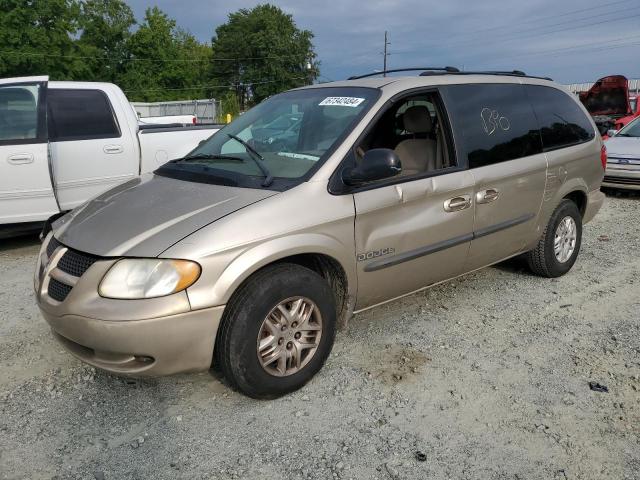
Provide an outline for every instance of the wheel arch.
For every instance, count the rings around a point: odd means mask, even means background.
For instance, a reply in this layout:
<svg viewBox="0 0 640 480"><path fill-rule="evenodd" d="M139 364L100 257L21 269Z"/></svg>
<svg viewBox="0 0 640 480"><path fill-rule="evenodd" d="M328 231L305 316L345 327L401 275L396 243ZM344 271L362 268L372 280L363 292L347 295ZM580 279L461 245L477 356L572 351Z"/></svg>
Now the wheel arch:
<svg viewBox="0 0 640 480"><path fill-rule="evenodd" d="M586 211L588 199L587 194L584 190L580 189L576 189L566 194L562 199L568 199L574 202L578 208L583 219Z"/></svg>
<svg viewBox="0 0 640 480"><path fill-rule="evenodd" d="M352 313L355 302L357 283L356 283L355 260L349 253L354 247L340 243L336 239L320 234L301 234L293 237L289 236L263 243L245 251L234 259L219 276L213 288L213 296L218 304L226 304L242 284L259 271L271 265L279 263L293 263L313 270L326 280L335 294L338 318L341 323L345 322Z"/></svg>

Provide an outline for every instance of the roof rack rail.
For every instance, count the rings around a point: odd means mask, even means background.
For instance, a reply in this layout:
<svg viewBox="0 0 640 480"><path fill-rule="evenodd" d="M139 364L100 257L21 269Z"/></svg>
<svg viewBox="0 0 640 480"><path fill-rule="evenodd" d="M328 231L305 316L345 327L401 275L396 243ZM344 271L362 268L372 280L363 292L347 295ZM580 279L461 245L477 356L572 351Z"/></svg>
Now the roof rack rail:
<svg viewBox="0 0 640 480"><path fill-rule="evenodd" d="M458 72L459 74L470 75L495 75L514 76L532 78L542 79L546 80L553 81L550 77L546 77L531 75L529 75L524 72L520 70L503 71L497 70L489 70L487 71L466 71Z"/></svg>
<svg viewBox="0 0 640 480"><path fill-rule="evenodd" d="M446 66L444 67L423 67L409 68L393 69L381 71L377 71L361 75L357 75L349 77L348 80L352 80L365 78L380 75L385 75L389 73L405 72L412 71L438 71L448 73L459 73L460 71L458 68L450 66Z"/></svg>

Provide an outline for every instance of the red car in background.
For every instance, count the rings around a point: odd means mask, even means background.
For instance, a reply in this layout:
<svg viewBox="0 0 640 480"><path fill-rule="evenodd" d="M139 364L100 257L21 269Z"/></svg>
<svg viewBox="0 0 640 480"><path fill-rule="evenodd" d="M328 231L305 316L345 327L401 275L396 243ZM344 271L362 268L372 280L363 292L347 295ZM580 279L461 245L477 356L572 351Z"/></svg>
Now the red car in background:
<svg viewBox="0 0 640 480"><path fill-rule="evenodd" d="M627 78L621 75L612 75L600 79L596 81L589 91L579 93L580 100L593 118L601 134L605 139L609 130L618 130L628 123L640 114L640 109L637 96L630 97Z"/></svg>
<svg viewBox="0 0 640 480"><path fill-rule="evenodd" d="M629 102L631 110L631 114L616 120L613 130L619 130L634 119L640 115L640 102L638 101L640 97L636 96L629 96Z"/></svg>

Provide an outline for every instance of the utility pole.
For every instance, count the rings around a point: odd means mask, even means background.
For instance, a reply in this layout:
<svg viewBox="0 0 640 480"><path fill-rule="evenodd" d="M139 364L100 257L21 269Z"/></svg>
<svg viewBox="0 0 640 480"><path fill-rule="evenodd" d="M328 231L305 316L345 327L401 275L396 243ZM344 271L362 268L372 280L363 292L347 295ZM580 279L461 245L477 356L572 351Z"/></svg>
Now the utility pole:
<svg viewBox="0 0 640 480"><path fill-rule="evenodd" d="M388 43L388 33L386 30L384 33L384 45L383 58L384 56L383 65L383 76L386 77L387 65L387 58L389 54L388 53L387 48L390 43L389 41Z"/></svg>

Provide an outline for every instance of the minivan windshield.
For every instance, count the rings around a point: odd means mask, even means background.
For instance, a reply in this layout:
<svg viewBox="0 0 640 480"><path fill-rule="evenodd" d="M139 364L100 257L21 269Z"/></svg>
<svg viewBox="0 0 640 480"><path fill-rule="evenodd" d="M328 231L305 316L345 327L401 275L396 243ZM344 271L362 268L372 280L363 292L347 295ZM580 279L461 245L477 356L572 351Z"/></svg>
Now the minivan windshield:
<svg viewBox="0 0 640 480"><path fill-rule="evenodd" d="M621 129L614 137L640 137L640 116L634 120Z"/></svg>
<svg viewBox="0 0 640 480"><path fill-rule="evenodd" d="M194 181L260 188L286 189L308 178L332 152L377 99L380 93L378 89L359 87L319 87L290 91L271 97L245 113L216 133L183 158L171 161L157 170L157 174Z"/></svg>

